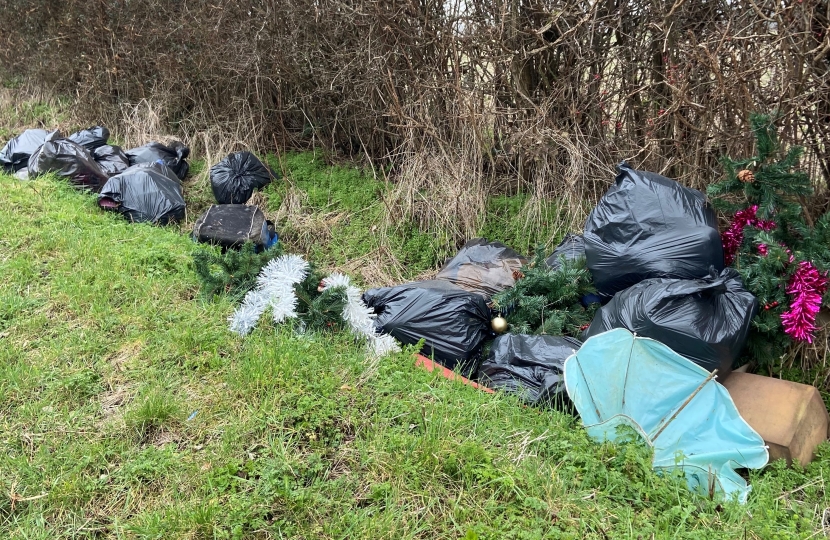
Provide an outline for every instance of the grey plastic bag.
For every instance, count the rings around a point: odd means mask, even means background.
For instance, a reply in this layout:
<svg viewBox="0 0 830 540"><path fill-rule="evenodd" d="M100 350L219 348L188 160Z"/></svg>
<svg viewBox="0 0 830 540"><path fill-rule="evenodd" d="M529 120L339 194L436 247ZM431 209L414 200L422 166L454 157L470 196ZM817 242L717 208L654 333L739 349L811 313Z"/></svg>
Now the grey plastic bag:
<svg viewBox="0 0 830 540"><path fill-rule="evenodd" d="M443 266L436 276L437 280L447 281L468 291L480 294L489 300L492 295L515 285L514 272L518 272L527 262L526 258L500 242L489 242L483 238L477 238L469 241L460 249L458 253Z"/></svg>

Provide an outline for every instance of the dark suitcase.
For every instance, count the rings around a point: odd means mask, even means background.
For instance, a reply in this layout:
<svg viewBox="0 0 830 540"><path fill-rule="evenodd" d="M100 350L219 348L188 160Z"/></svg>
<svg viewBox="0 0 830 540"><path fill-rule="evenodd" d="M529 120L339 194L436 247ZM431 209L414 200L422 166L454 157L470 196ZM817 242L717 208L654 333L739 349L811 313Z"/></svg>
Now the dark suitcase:
<svg viewBox="0 0 830 540"><path fill-rule="evenodd" d="M257 206L240 204L221 204L211 206L195 223L193 231L193 238L199 242L215 244L226 248L238 248L248 241L253 242L259 249L267 249L277 242L277 236L271 223L267 221L265 215Z"/></svg>

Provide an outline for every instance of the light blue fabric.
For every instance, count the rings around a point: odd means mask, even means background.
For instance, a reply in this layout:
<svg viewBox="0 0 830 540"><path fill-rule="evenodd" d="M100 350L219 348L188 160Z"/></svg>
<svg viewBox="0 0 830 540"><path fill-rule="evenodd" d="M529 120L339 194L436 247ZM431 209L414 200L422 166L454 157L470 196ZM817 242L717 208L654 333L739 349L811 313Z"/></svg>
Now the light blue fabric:
<svg viewBox="0 0 830 540"><path fill-rule="evenodd" d="M750 488L734 468L763 468L768 461L768 452L763 440L741 417L726 389L712 378L708 380L709 372L674 352L667 346L655 340L637 337L621 327L589 338L578 351L566 360L564 370L566 389L580 414L588 435L598 441L616 441L619 425L627 425L635 429L654 449L653 467L658 471L679 468L684 471L689 489L707 497L710 491L736 497L745 504Z"/></svg>

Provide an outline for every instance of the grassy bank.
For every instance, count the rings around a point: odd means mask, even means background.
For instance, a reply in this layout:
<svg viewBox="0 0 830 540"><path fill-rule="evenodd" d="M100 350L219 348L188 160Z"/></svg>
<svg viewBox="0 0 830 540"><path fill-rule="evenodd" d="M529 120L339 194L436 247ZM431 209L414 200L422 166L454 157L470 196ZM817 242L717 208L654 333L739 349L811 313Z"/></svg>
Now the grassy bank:
<svg viewBox="0 0 830 540"><path fill-rule="evenodd" d="M528 409L509 397L488 395L414 368L410 354L402 353L371 366L349 336L297 336L265 322L244 340L227 331L226 318L234 308L228 301L202 302L189 257L194 245L179 229L134 225L98 210L93 199L50 177L25 183L0 175L0 472L0 538L75 538L523 538L805 538L819 534L827 502L823 475L830 470L830 451L826 448L807 470L785 469L780 463L748 475L754 489L746 506L693 497L678 478L660 478L650 470L648 450L636 444L598 445L590 442L576 419L553 411ZM383 209L378 202L379 183L353 171L324 167L307 154L286 157L291 182L268 187L263 202L281 221L283 236L290 246L304 247L325 264L344 266L379 249L379 236L365 233ZM430 270L441 255L434 240L403 231L387 235L406 279ZM298 219L325 221L331 212L343 214L324 236L305 234ZM303 201L300 212L288 212L290 199ZM207 188L190 184L193 201Z"/></svg>

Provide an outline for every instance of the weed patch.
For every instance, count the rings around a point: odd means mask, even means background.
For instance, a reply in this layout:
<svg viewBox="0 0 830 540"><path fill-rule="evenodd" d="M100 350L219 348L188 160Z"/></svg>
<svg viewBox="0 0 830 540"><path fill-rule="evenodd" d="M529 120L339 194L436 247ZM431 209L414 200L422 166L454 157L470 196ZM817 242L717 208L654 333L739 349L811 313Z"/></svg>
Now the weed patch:
<svg viewBox="0 0 830 540"><path fill-rule="evenodd" d="M168 390L154 387L140 393L137 399L135 408L129 412L126 418L127 422L127 428L135 433L139 440L144 441L150 436L164 427L175 423L180 412L180 407L174 397Z"/></svg>

